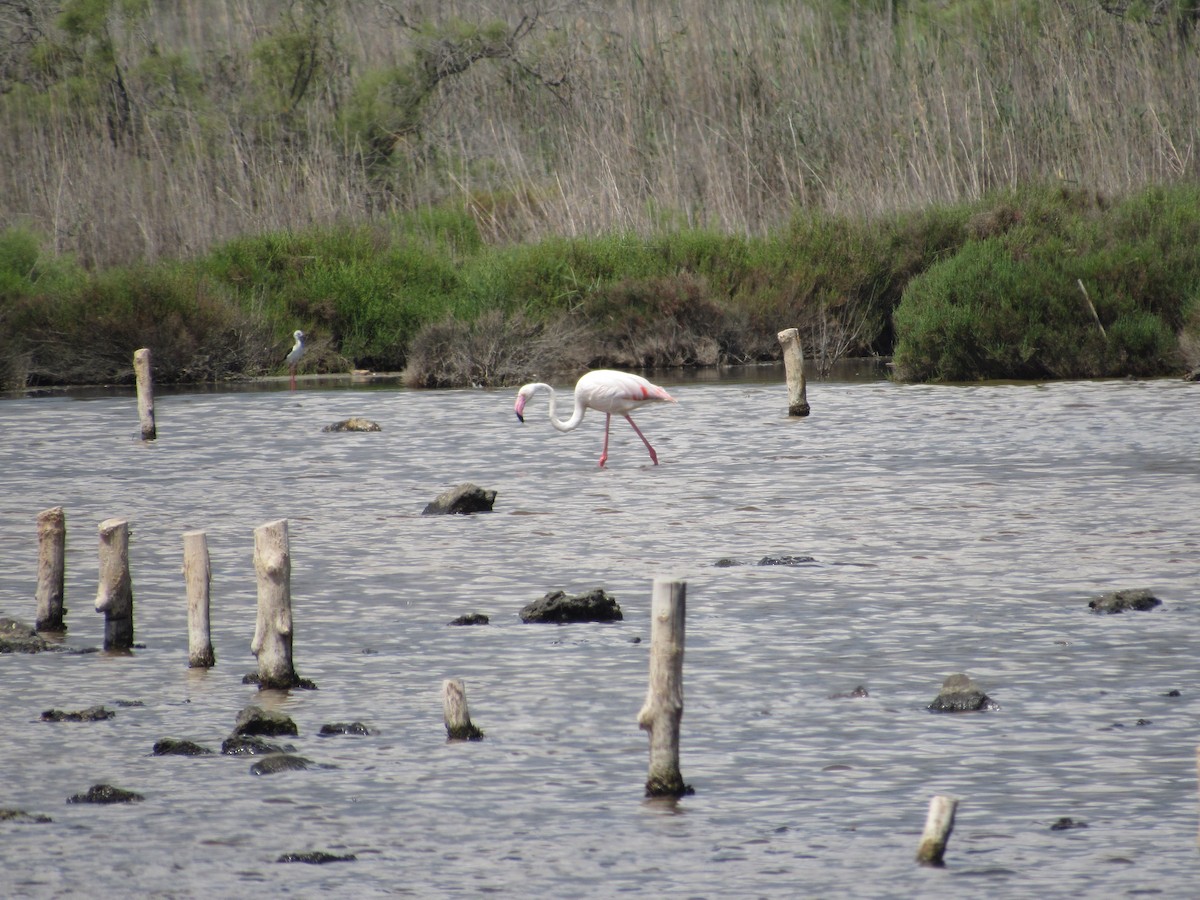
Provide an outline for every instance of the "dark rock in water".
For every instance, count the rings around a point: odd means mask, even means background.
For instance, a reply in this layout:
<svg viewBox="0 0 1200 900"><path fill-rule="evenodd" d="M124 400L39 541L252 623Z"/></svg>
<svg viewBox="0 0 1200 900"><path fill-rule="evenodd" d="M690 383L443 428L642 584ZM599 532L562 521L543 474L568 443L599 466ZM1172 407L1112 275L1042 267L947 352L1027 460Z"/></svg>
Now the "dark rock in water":
<svg viewBox="0 0 1200 900"><path fill-rule="evenodd" d="M287 754L272 754L262 758L251 766L250 773L257 776L289 771L306 770L314 766L312 761L303 757Z"/></svg>
<svg viewBox="0 0 1200 900"><path fill-rule="evenodd" d="M851 699L866 698L870 696L866 687L862 685L858 685L849 692L839 693L831 695L831 699Z"/></svg>
<svg viewBox="0 0 1200 900"><path fill-rule="evenodd" d="M357 857L353 854L337 855L319 851L297 853L287 853L282 855L277 859L277 863L292 863L325 864L329 863L355 861Z"/></svg>
<svg viewBox="0 0 1200 900"><path fill-rule="evenodd" d="M1177 689L1172 689L1166 692L1165 692L1163 696L1172 697L1178 697L1182 696L1181 692Z"/></svg>
<svg viewBox="0 0 1200 900"><path fill-rule="evenodd" d="M39 824L50 823L53 821L50 817L38 814L31 814L22 810L7 808L0 808L0 822L9 821L24 824Z"/></svg>
<svg viewBox="0 0 1200 900"><path fill-rule="evenodd" d="M223 741L221 754L240 756L263 756L271 754L280 754L292 752L297 748L289 744L278 745L270 743L258 737L233 735Z"/></svg>
<svg viewBox="0 0 1200 900"><path fill-rule="evenodd" d="M335 723L322 725L318 733L320 736L343 735L354 735L367 736L376 733L362 722L352 722L350 723Z"/></svg>
<svg viewBox="0 0 1200 900"><path fill-rule="evenodd" d="M767 556L759 560L757 565L762 566L801 566L815 563L815 559L810 556L776 556L778 557Z"/></svg>
<svg viewBox="0 0 1200 900"><path fill-rule="evenodd" d="M64 721L83 722L103 721L115 717L116 713L101 706L95 706L79 711L66 711L54 709L43 711L41 715L41 721L58 722Z"/></svg>
<svg viewBox="0 0 1200 900"><path fill-rule="evenodd" d="M1147 589L1131 589L1106 593L1099 598L1089 602L1089 607L1097 613L1116 614L1127 610L1146 611L1160 605L1162 601L1157 598Z"/></svg>
<svg viewBox="0 0 1200 900"><path fill-rule="evenodd" d="M1197 366L1183 376L1183 380L1191 382L1200 382L1200 366Z"/></svg>
<svg viewBox="0 0 1200 900"><path fill-rule="evenodd" d="M945 679L940 693L927 707L930 711L951 712L982 711L999 709L999 705L981 691L967 675L959 673L952 675Z"/></svg>
<svg viewBox="0 0 1200 900"><path fill-rule="evenodd" d="M166 738L156 741L152 750L153 755L159 756L172 755L193 756L212 755L213 751L209 748L202 746L191 741Z"/></svg>
<svg viewBox="0 0 1200 900"><path fill-rule="evenodd" d="M85 803L106 804L135 802L144 800L143 796L134 792L128 791L105 784L97 784L90 787L86 794L77 794L68 799L67 803Z"/></svg>
<svg viewBox="0 0 1200 900"><path fill-rule="evenodd" d="M485 625L489 624L489 616L478 613L472 614L465 614L456 618L448 623L450 625L462 626L475 625Z"/></svg>
<svg viewBox="0 0 1200 900"><path fill-rule="evenodd" d="M309 679L298 676L296 676L295 681L289 684L281 685L272 685L268 687L271 689L284 689L297 688L305 690L318 690L317 684ZM260 690L267 689L262 687L261 677L258 672L252 672L245 675L242 680L242 684L254 684L260 686Z"/></svg>
<svg viewBox="0 0 1200 900"><path fill-rule="evenodd" d="M714 567L733 567L741 565L740 561L732 558L721 558L714 563Z"/></svg>
<svg viewBox="0 0 1200 900"><path fill-rule="evenodd" d="M58 645L50 643L38 635L35 630L24 623L5 617L0 617L0 654L17 652L26 653L60 650L65 649Z"/></svg>
<svg viewBox="0 0 1200 900"><path fill-rule="evenodd" d="M352 417L324 427L321 430L326 433L338 432L380 432L382 429L378 424L368 419L360 417Z"/></svg>
<svg viewBox="0 0 1200 900"><path fill-rule="evenodd" d="M116 705L123 708L144 708L145 705L144 701L138 700L123 700L119 699L115 701Z"/></svg>
<svg viewBox="0 0 1200 900"><path fill-rule="evenodd" d="M422 515L467 514L492 511L497 491L486 490L471 483L463 483L442 493L424 508Z"/></svg>
<svg viewBox="0 0 1200 900"><path fill-rule="evenodd" d="M623 619L623 614L615 599L600 587L584 594L569 596L561 590L547 593L544 597L525 606L519 613L522 622L546 622L560 624L566 623L619 621Z"/></svg>
<svg viewBox="0 0 1200 900"><path fill-rule="evenodd" d="M262 735L267 736L290 735L298 735L298 728L292 719L281 712L265 710L258 706L252 704L239 712L233 733L236 736Z"/></svg>
<svg viewBox="0 0 1200 900"><path fill-rule="evenodd" d="M1081 821L1077 822L1069 817L1061 817L1054 822L1049 826L1050 830L1060 831L1065 830L1088 828L1087 823Z"/></svg>

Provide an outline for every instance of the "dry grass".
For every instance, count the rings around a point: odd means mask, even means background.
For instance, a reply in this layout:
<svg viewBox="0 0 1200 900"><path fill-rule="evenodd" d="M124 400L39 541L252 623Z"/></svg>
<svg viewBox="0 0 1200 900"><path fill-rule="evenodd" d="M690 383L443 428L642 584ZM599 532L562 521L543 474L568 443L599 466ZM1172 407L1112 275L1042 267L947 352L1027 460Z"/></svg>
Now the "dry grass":
<svg viewBox="0 0 1200 900"><path fill-rule="evenodd" d="M280 33L292 3L192 2L153 5L148 18L133 24L110 18L109 30L132 110L120 136L86 103L49 102L35 79L32 92L6 90L31 77L10 23L0 53L0 226L27 224L88 266L196 255L234 235L372 218L453 199L473 203L493 240L513 241L627 231L646 234L687 225L758 235L784 223L798 206L860 216L979 198L990 189L1032 182L1062 182L1117 196L1148 184L1200 177L1200 54L1171 31L1131 25L1089 4L1045 4L1036 26L996 17L966 25L902 19L894 28L882 15L859 12L840 22L821 11L823 4L782 4L776 0L647 2L464 3L364 2L308 5L322 13L317 73L301 100L289 106L270 93L274 75L254 52L256 42ZM510 59L485 59L438 84L415 129L399 138L390 168L368 172L341 117L363 74L399 64L425 36L407 25L426 17L503 18L514 28L532 10L538 19ZM199 79L189 91L150 64L177 53ZM56 4L32 3L46 28Z"/></svg>

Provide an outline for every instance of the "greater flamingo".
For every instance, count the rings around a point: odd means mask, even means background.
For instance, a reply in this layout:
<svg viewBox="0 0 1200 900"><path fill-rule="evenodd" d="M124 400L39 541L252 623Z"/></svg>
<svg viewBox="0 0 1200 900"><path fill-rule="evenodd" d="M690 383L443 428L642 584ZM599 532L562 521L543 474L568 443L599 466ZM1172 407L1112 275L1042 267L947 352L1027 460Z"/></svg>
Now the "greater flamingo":
<svg viewBox="0 0 1200 900"><path fill-rule="evenodd" d="M286 357L286 361L289 367L290 377L290 389L294 391L296 388L296 375L298 364L305 351L304 334L301 330L296 330L293 334L295 342L291 350Z"/></svg>
<svg viewBox="0 0 1200 900"><path fill-rule="evenodd" d="M631 411L648 403L661 402L676 402L666 390L637 375L610 370L595 370L587 373L578 380L574 393L574 411L570 419L563 421L556 418L556 395L552 387L545 383L529 383L519 389L514 409L519 421L524 422L524 407L533 396L542 390L549 394L549 416L552 425L561 432L571 431L580 424L588 407L606 413L604 445L599 462L599 467L604 467L608 456L609 428L613 414L623 415L648 449L652 462L657 466L658 460L655 450L629 415Z"/></svg>

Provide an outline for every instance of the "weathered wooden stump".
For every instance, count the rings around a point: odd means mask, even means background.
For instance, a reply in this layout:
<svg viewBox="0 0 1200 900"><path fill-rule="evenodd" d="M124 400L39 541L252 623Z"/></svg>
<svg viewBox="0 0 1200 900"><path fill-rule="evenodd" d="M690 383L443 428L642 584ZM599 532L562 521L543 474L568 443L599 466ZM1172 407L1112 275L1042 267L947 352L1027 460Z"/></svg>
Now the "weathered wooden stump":
<svg viewBox="0 0 1200 900"><path fill-rule="evenodd" d="M209 668L215 665L215 658L210 635L210 601L211 569L206 534L202 531L190 531L183 534L184 559L182 572L185 580L188 610L189 668Z"/></svg>
<svg viewBox="0 0 1200 900"><path fill-rule="evenodd" d="M259 685L261 689L275 688L288 689L296 686L301 682L294 670L292 658L293 629L290 589L290 556L287 519L282 519L262 525L255 529L255 567L257 578L257 613L256 628L251 648L258 660Z"/></svg>
<svg viewBox="0 0 1200 900"><path fill-rule="evenodd" d="M154 410L153 385L151 366L151 351L146 347L134 352L134 366L141 435L142 441L152 441L156 439L156 430Z"/></svg>
<svg viewBox="0 0 1200 900"><path fill-rule="evenodd" d="M645 788L647 797L678 797L693 793L693 789L684 783L679 768L680 725L683 712L683 685L682 676L684 651L686 582L655 578L653 587L649 677L649 688L645 703L638 716L639 727L649 733L650 749L649 773Z"/></svg>
<svg viewBox="0 0 1200 900"><path fill-rule="evenodd" d="M789 397L788 415L794 417L802 417L810 415L810 407L806 398L806 383L803 368L803 358L798 329L790 328L778 333L777 337L782 346L782 352Z"/></svg>
<svg viewBox="0 0 1200 900"><path fill-rule="evenodd" d="M445 726L449 740L481 740L485 734L472 723L470 719L463 680L459 679L445 679L443 683L443 702Z"/></svg>
<svg viewBox="0 0 1200 900"><path fill-rule="evenodd" d="M104 650L127 650L132 648L134 635L133 614L133 598L128 559L129 530L127 520L109 518L98 525L99 537L99 584L95 607L96 611L105 614L105 629Z"/></svg>
<svg viewBox="0 0 1200 900"><path fill-rule="evenodd" d="M917 861L923 865L942 866L945 849L953 827L958 798L942 795L935 795L931 800L924 830L921 838L916 857Z"/></svg>
<svg viewBox="0 0 1200 900"><path fill-rule="evenodd" d="M63 507L59 506L42 511L37 517L39 548L38 581L35 596L37 604L35 627L37 631L65 632L66 628L64 619L65 529L65 512Z"/></svg>

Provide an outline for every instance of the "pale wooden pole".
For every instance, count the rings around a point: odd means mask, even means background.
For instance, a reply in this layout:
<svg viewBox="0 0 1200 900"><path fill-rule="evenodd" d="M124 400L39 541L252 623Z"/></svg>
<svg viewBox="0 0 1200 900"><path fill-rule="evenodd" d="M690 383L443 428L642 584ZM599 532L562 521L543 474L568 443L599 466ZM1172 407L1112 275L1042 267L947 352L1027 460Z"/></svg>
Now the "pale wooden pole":
<svg viewBox="0 0 1200 900"><path fill-rule="evenodd" d="M443 683L443 704L445 725L449 740L481 740L484 736L483 732L472 724L465 695L465 687L462 679L445 679Z"/></svg>
<svg viewBox="0 0 1200 900"><path fill-rule="evenodd" d="M190 531L183 534L184 558L183 569L188 605L189 668L209 668L216 664L210 636L210 599L211 567L205 531Z"/></svg>
<svg viewBox="0 0 1200 900"><path fill-rule="evenodd" d="M127 520L111 518L99 523L99 584L95 607L96 611L105 614L105 629L104 650L127 650L133 647L134 626L133 621L133 598L128 557L129 530Z"/></svg>
<svg viewBox="0 0 1200 900"><path fill-rule="evenodd" d="M59 506L41 511L37 517L39 549L38 580L35 596L37 604L35 630L40 631L63 632L67 630L64 620L65 529L65 512L63 507Z"/></svg>
<svg viewBox="0 0 1200 900"><path fill-rule="evenodd" d="M794 417L802 417L810 415L810 408L806 398L806 383L804 374L802 349L798 329L790 328L778 333L777 337L782 346L782 352L789 397L788 415Z"/></svg>
<svg viewBox="0 0 1200 900"><path fill-rule="evenodd" d="M262 525L255 529L255 567L257 578L257 616L255 633L251 646L252 652L257 656L260 688L293 688L299 683L292 662L293 628L290 589L290 556L287 519L282 519Z"/></svg>
<svg viewBox="0 0 1200 900"><path fill-rule="evenodd" d="M153 382L151 367L151 351L147 348L142 348L134 352L134 364L141 435L142 441L151 441L156 439L156 430L154 413Z"/></svg>
<svg viewBox="0 0 1200 900"><path fill-rule="evenodd" d="M646 795L652 797L678 797L692 793L692 788L684 784L679 768L680 725L683 712L683 669L686 604L686 582L656 578L653 585L649 675L649 688L645 702L638 716L639 727L649 733L650 759Z"/></svg>
<svg viewBox="0 0 1200 900"><path fill-rule="evenodd" d="M958 798L942 795L934 795L931 800L925 826L916 856L917 861L924 865L939 866L943 865L943 859L947 843L953 828Z"/></svg>

